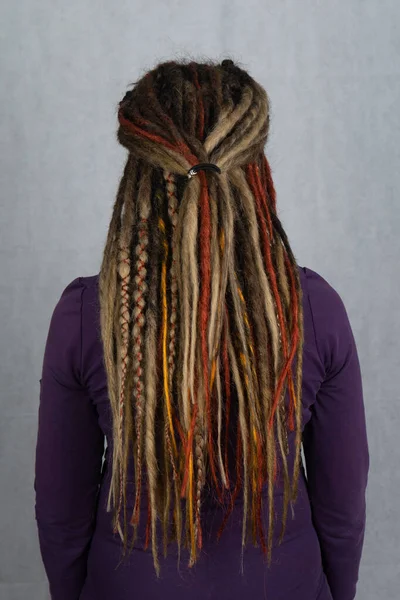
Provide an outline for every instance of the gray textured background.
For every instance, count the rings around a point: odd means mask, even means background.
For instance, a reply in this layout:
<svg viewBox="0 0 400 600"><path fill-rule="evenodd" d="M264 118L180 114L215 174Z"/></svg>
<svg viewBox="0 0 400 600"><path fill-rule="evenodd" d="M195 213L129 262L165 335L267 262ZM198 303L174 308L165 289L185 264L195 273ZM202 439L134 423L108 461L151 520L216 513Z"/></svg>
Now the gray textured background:
<svg viewBox="0 0 400 600"><path fill-rule="evenodd" d="M64 287L75 277L97 273L110 212L126 153L115 141L116 107L128 84L160 60L190 54L194 59L231 57L240 61L266 88L272 100L272 129L268 150L279 197L280 214L300 264L318 271L338 290L346 304L358 344L363 373L371 458L368 498L368 524L357 599L398 599L400 526L399 495L399 348L400 168L400 6L398 0L201 0L138 1L82 0L3 0L0 10L1 260L1 300L0 539L0 600L45 600L47 588L38 548L34 511L33 479L40 369L50 315Z"/></svg>

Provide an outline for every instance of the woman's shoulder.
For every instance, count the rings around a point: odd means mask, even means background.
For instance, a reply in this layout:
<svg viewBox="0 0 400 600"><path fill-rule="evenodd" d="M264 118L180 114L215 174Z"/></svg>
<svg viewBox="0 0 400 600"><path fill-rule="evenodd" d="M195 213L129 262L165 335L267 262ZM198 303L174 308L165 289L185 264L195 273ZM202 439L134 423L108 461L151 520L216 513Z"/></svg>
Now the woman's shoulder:
<svg viewBox="0 0 400 600"><path fill-rule="evenodd" d="M98 280L99 276L97 273L96 275L86 276L79 276L70 281L63 287L61 292L60 299L68 298L73 299L74 296L79 296L83 290L88 289L94 289L98 284Z"/></svg>
<svg viewBox="0 0 400 600"><path fill-rule="evenodd" d="M299 266L300 278L303 292L308 298L311 304L313 312L321 313L325 316L329 315L332 319L336 315L340 316L345 308L342 296L335 284L330 283L327 278L323 276L318 272L308 267Z"/></svg>
<svg viewBox="0 0 400 600"><path fill-rule="evenodd" d="M300 277L305 305L311 314L317 348L322 362L326 369L330 367L334 356L339 351L347 352L349 345L355 344L347 310L342 296L343 292L338 290L339 285L333 283L316 271L308 267L300 267Z"/></svg>
<svg viewBox="0 0 400 600"><path fill-rule="evenodd" d="M48 332L45 356L45 364L59 377L60 381L66 381L70 385L72 380L81 383L83 379L85 363L88 352L88 347L92 347L97 340L98 318L98 304L97 295L98 275L76 277L63 287L53 308Z"/></svg>
<svg viewBox="0 0 400 600"><path fill-rule="evenodd" d="M73 341L77 342L81 335L81 331L83 316L88 306L92 306L97 300L97 296L98 274L91 276L80 276L72 280L62 288L52 312L50 328L55 335L63 333L63 337L67 337L71 344Z"/></svg>
<svg viewBox="0 0 400 600"><path fill-rule="evenodd" d="M82 284L83 285L88 289L95 289L98 287L99 275L100 274L95 275L79 277L80 280Z"/></svg>
<svg viewBox="0 0 400 600"><path fill-rule="evenodd" d="M99 274L95 275L87 276L78 276L65 285L61 290L56 306L57 312L64 312L60 309L71 307L78 303L82 303L84 298L97 294Z"/></svg>

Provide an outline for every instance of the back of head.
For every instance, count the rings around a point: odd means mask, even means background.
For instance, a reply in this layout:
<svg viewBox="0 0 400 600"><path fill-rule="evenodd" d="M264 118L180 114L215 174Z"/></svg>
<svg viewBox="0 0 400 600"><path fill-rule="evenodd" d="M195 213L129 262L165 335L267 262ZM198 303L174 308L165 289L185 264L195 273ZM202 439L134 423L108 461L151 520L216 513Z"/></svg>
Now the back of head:
<svg viewBox="0 0 400 600"><path fill-rule="evenodd" d="M174 515L173 534L180 548L182 538L190 553L190 564L194 564L202 544L201 506L206 487L227 507L220 535L238 494L243 493L243 546L250 536L271 557L274 514L273 492L279 461L285 485L282 536L289 502L295 498L299 473L301 432L302 314L301 291L296 261L276 212L275 192L264 150L269 128L269 104L266 92L248 73L227 59L221 63L167 62L146 73L120 101L118 140L130 151L113 210L100 276L101 325L109 394L113 417L113 459L109 506L114 510L114 525L126 544L134 541L139 523L141 495L147 490L149 506L148 521L155 567L159 572L157 522L161 518L166 541L170 508ZM127 497L127 473L132 462L135 470L135 498ZM288 430L295 432L293 472L288 469ZM262 515L263 490L266 485L269 499L267 540ZM233 462L228 448L234 447Z"/></svg>
<svg viewBox="0 0 400 600"><path fill-rule="evenodd" d="M194 161L215 163L225 172L253 161L262 151L267 138L269 119L268 100L264 89L245 72L230 61L223 61L222 65L164 63L145 75L125 97L120 105L119 117L121 126L117 138L129 150L152 165L179 175L185 175Z"/></svg>

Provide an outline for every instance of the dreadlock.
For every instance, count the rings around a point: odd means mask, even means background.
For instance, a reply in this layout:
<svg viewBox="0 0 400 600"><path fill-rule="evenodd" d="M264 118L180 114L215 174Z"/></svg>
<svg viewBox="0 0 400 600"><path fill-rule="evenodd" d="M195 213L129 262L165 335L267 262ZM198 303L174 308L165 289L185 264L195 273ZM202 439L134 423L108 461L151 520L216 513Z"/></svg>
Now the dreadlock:
<svg viewBox="0 0 400 600"><path fill-rule="evenodd" d="M113 417L112 474L108 506L113 512L114 531L119 532L126 550L131 525L134 541L139 521L142 494L147 490L148 505L146 547L150 539L156 573L160 570L156 523L162 523L165 555L170 538L189 549L189 566L194 564L202 547L201 505L206 488L226 509L217 537L221 535L240 491L243 495L242 551L249 539L260 546L270 565L275 518L274 491L279 469L284 483L284 503L280 541L284 534L289 505L295 502L300 468L303 325L301 289L296 261L276 211L276 194L264 150L269 128L269 101L265 90L231 60L220 63L164 62L144 75L119 103L117 140L130 151L115 202L100 273L101 327L109 394ZM221 174L200 171L188 180L187 173L196 163L212 162L220 168ZM134 461L134 498L128 499L127 472ZM294 433L294 457L290 473L288 434ZM268 533L263 517L264 489L268 500ZM229 448L234 448L233 461L229 459ZM171 535L169 515L174 515Z"/></svg>

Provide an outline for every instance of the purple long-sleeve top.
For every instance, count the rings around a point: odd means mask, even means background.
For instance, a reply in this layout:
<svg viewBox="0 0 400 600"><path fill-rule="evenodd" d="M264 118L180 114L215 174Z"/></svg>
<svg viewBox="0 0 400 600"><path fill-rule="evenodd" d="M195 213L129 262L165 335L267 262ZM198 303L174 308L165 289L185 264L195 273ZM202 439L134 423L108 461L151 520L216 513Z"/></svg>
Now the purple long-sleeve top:
<svg viewBox="0 0 400 600"><path fill-rule="evenodd" d="M289 517L283 544L274 546L271 567L267 568L259 548L247 545L244 555L244 574L240 570L242 504L239 498L229 522L218 544L214 538L223 517L222 508L212 501L205 500L203 508L203 548L198 563L190 570L183 552L178 573L176 552L173 546L166 559L161 558L161 577L156 578L151 552L142 550L144 531L139 531L138 542L128 560L120 565L121 543L118 534L113 534L110 514L106 509L111 467L107 454L102 468L104 439L112 446L111 420L100 334L98 291L98 276L77 278L66 287L53 312L44 355L41 385L35 479L37 520L41 552L53 600L218 599L265 598L271 600L354 600L365 529L365 498L369 459L360 367L355 342L345 307L339 295L323 277L308 268L299 267L303 296L305 341L304 345L302 419L305 468L301 469L298 498ZM275 496L278 526L282 502L282 487L277 485ZM289 434L289 445L293 450L293 434ZM277 525L276 539L281 531Z"/></svg>

